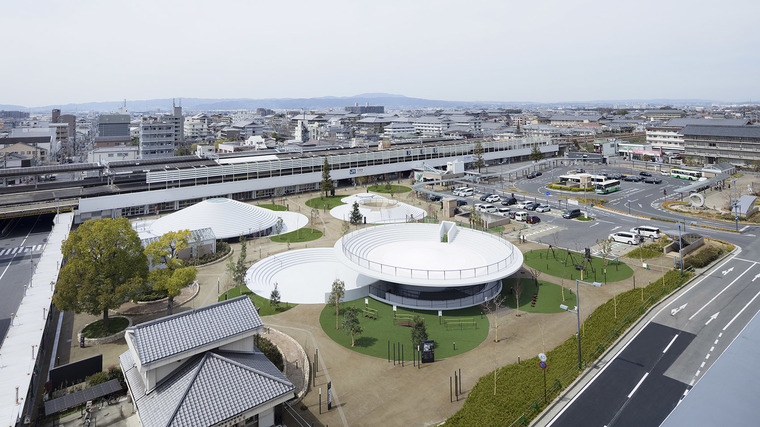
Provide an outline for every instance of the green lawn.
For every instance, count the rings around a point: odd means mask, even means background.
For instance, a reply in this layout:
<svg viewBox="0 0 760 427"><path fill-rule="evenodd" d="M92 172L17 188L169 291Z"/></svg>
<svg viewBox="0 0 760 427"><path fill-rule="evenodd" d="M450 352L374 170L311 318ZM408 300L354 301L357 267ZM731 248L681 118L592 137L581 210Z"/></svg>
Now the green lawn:
<svg viewBox="0 0 760 427"><path fill-rule="evenodd" d="M410 187L399 185L393 185L387 186L385 184L381 184L377 185L369 186L368 191L380 193L394 194L405 193L411 191Z"/></svg>
<svg viewBox="0 0 760 427"><path fill-rule="evenodd" d="M129 320L124 317L118 316L116 317L109 317L109 326L107 330L103 327L103 320L101 319L88 325L83 329L82 334L87 338L100 338L110 336L127 328L129 324Z"/></svg>
<svg viewBox="0 0 760 427"><path fill-rule="evenodd" d="M255 307L259 308L259 315L262 316L272 315L286 311L293 307L297 306L297 304L282 302L279 305L276 309L270 305L270 300L260 296L250 291L245 285L233 288L222 294L218 297L218 301L223 301L227 299L231 299L243 295L247 295L253 302Z"/></svg>
<svg viewBox="0 0 760 427"><path fill-rule="evenodd" d="M309 200L304 203L309 207L317 209L331 209L337 206L345 204L340 200L348 196L343 195L341 196L337 196L317 197Z"/></svg>
<svg viewBox="0 0 760 427"><path fill-rule="evenodd" d="M545 273L571 280L581 279L581 272L575 269L574 265L581 265L583 262L583 253L571 252L569 257L567 250L554 249L554 254L546 249L539 249L530 251L524 254L524 263L529 266ZM583 280L589 281L606 282L614 282L626 279L633 275L633 270L624 263L614 260L608 260L606 280L604 273L604 260L598 257L592 256L592 262L583 264L585 268L583 275Z"/></svg>
<svg viewBox="0 0 760 427"><path fill-rule="evenodd" d="M378 315L376 320L360 315L359 321L365 332L355 338L356 346L351 348L351 336L335 328L335 307L328 305L324 308L320 316L320 324L327 335L340 345L360 353L384 359L388 358L388 341L392 349L394 343L402 343L405 349L404 360L412 360L411 327L396 325L404 321L394 319L393 311L391 306L369 298L369 307L376 310ZM448 329L438 321L437 311L412 310L398 307L397 314L418 315L424 317L429 339L435 340L435 358L440 359L467 352L481 343L488 336L489 322L486 316L481 317L481 308L475 307L443 312L443 319L454 318L465 318L475 320L477 327L453 327ZM356 300L342 303L342 308L349 305L364 309L364 297Z"/></svg>
<svg viewBox="0 0 760 427"><path fill-rule="evenodd" d="M538 281L539 285L537 286L532 278L528 277L520 279L520 285L522 289L520 296L520 311L535 313L556 313L564 311L558 305L563 304L571 308L577 305L576 298L573 292L553 283L541 280ZM513 308L517 306L515 294L510 291L517 282L516 278L507 278L502 280L503 288L502 294L506 297L503 305ZM534 294L537 294L536 302L535 306L531 306Z"/></svg>
<svg viewBox="0 0 760 427"><path fill-rule="evenodd" d="M587 217L586 216L582 214L583 215L574 218L572 219L579 221L591 221L595 219L591 216Z"/></svg>
<svg viewBox="0 0 760 427"><path fill-rule="evenodd" d="M313 241L322 237L323 233L318 230L310 228L302 228L291 232L287 233L270 237L271 241L279 243L284 243L288 242L293 243Z"/></svg>
<svg viewBox="0 0 760 427"><path fill-rule="evenodd" d="M286 211L286 206L278 204L257 204L256 206L267 209L275 211Z"/></svg>

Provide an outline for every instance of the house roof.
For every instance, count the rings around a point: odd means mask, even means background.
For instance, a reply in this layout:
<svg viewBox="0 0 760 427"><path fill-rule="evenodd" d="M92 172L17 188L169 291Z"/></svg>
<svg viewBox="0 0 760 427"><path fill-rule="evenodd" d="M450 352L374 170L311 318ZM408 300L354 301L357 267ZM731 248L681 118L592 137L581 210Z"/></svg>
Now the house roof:
<svg viewBox="0 0 760 427"><path fill-rule="evenodd" d="M700 125L727 126L746 125L749 123L749 119L714 119L692 118L672 118L662 125L665 127L677 127L681 128L691 124Z"/></svg>
<svg viewBox="0 0 760 427"><path fill-rule="evenodd" d="M142 365L146 365L163 359L181 354L237 336L251 333L256 329L260 328L263 324L251 300L244 295L230 300L136 325L127 329L126 337L132 341L133 346Z"/></svg>
<svg viewBox="0 0 760 427"><path fill-rule="evenodd" d="M157 427L201 425L214 425L276 399L292 397L295 387L274 366L262 353L244 354L228 352L208 352L192 357L148 394L145 393L144 386L131 352L127 351L120 356L120 362L130 386L142 425L146 427Z"/></svg>

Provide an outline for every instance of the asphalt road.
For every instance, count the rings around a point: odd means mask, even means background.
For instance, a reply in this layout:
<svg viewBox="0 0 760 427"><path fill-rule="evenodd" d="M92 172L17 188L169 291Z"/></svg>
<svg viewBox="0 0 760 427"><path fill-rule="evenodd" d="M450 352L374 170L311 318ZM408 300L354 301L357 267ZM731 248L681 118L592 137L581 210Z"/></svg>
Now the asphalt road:
<svg viewBox="0 0 760 427"><path fill-rule="evenodd" d="M52 228L52 215L37 216L21 218L9 227L9 233L0 242L0 296L0 346L4 340L11 320L11 314L17 311L24 293L24 287L29 284L33 263L37 262L47 240L48 235ZM7 222L3 222L0 226L3 229Z"/></svg>

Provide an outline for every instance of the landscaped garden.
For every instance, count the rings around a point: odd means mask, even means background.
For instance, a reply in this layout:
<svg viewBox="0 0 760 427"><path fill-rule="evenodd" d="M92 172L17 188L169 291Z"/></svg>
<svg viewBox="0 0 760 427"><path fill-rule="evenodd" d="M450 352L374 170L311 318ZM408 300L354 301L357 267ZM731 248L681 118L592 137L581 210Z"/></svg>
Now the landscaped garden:
<svg viewBox="0 0 760 427"><path fill-rule="evenodd" d="M544 273L571 280L580 279L588 281L614 282L626 279L633 275L633 270L624 263L617 260L606 260L606 268L604 259L595 256L591 256L591 262L585 261L584 254L561 249L538 249L524 253L524 262L528 266ZM575 267L583 267L583 277L581 277L581 271Z"/></svg>
<svg viewBox="0 0 760 427"><path fill-rule="evenodd" d="M389 342L392 350L394 344L404 344L404 359L409 361L413 358L411 335L412 328L407 326L417 314L424 319L428 338L435 341L435 359L446 358L469 351L477 346L487 337L489 330L489 321L479 307L474 307L456 310L445 310L440 320L436 311L415 310L398 307L394 317L393 306L368 298L368 308L372 309L374 318L365 316L365 298L341 303L341 313L349 306L359 308L359 322L364 331L355 337L355 346L351 348L351 336L342 329L336 330L335 308L332 304L325 307L320 316L320 323L325 333L338 344L360 353L384 359L388 358L388 348Z"/></svg>
<svg viewBox="0 0 760 427"><path fill-rule="evenodd" d="M318 230L310 228L300 228L300 229L287 233L270 237L270 241L278 243L293 243L306 242L316 240L322 237L323 233Z"/></svg>
<svg viewBox="0 0 760 427"><path fill-rule="evenodd" d="M267 209L275 211L286 211L286 206L278 204L257 204L256 206L258 207Z"/></svg>
<svg viewBox="0 0 760 427"><path fill-rule="evenodd" d="M280 302L277 307L272 306L269 299L260 296L250 291L244 284L230 289L218 297L218 301L226 301L224 300L235 298L241 295L245 295L249 297L259 311L259 316L266 316L280 313L288 310L296 306L296 304L285 302Z"/></svg>
<svg viewBox="0 0 760 427"><path fill-rule="evenodd" d="M125 317L118 316L116 317L109 317L108 328L104 328L102 319L89 324L82 330L82 335L87 338L102 338L121 332L129 326L129 320Z"/></svg>
<svg viewBox="0 0 760 427"><path fill-rule="evenodd" d="M326 209L328 210L346 203L340 201L347 196L343 195L341 196L334 196L318 197L310 199L305 202L306 206L316 209Z"/></svg>

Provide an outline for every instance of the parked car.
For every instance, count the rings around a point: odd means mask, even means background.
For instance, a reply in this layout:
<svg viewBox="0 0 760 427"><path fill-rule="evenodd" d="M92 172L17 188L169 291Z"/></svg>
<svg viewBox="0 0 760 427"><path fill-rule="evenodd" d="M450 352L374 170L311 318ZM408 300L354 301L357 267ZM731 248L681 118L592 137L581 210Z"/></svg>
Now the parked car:
<svg viewBox="0 0 760 427"><path fill-rule="evenodd" d="M584 173L586 172L585 169L581 168L577 168L575 173Z"/></svg>
<svg viewBox="0 0 760 427"><path fill-rule="evenodd" d="M515 215L514 219L517 221L524 221L526 220L528 216L528 212L524 211L518 211L520 212L516 212Z"/></svg>
<svg viewBox="0 0 760 427"><path fill-rule="evenodd" d="M529 204L533 202L528 201L521 201L516 204L516 208L519 209L525 209L525 207Z"/></svg>
<svg viewBox="0 0 760 427"><path fill-rule="evenodd" d="M631 176L630 179L631 177L630 181L635 182L639 182L643 181L644 178L641 176Z"/></svg>
<svg viewBox="0 0 760 427"><path fill-rule="evenodd" d="M630 230L633 233L638 234L645 237L650 237L654 239L661 237L661 230L657 227L653 226L649 226L643 225L645 226L639 226L635 227Z"/></svg>
<svg viewBox="0 0 760 427"><path fill-rule="evenodd" d="M635 180L637 177L629 175L623 175L621 178L622 180L630 182Z"/></svg>
<svg viewBox="0 0 760 427"><path fill-rule="evenodd" d="M629 232L616 232L609 235L609 239L613 241L622 243L626 243L630 245L638 244L643 241L643 236Z"/></svg>
<svg viewBox="0 0 760 427"><path fill-rule="evenodd" d="M513 205L517 203L517 199L513 197L505 197L501 202L502 205L507 206Z"/></svg>
<svg viewBox="0 0 760 427"><path fill-rule="evenodd" d="M500 196L494 194L492 195L491 195L485 199L486 202L493 203L499 202L501 200Z"/></svg>
<svg viewBox="0 0 760 427"><path fill-rule="evenodd" d="M437 195L430 195L429 198L430 201L433 202L439 201L441 200L441 196Z"/></svg>
<svg viewBox="0 0 760 427"><path fill-rule="evenodd" d="M533 171L532 173L530 173L525 177L528 179L532 179L536 177L536 175Z"/></svg>
<svg viewBox="0 0 760 427"><path fill-rule="evenodd" d="M505 217L509 217L511 210L509 207L501 207L503 208L498 208L498 214Z"/></svg>
<svg viewBox="0 0 760 427"><path fill-rule="evenodd" d="M568 219L576 218L580 216L581 216L581 210L577 208L573 208L575 209L568 209L563 212L562 215L563 218Z"/></svg>
<svg viewBox="0 0 760 427"><path fill-rule="evenodd" d="M535 224L540 223L540 218L537 216L532 216L530 215L526 217L526 223L531 224Z"/></svg>
<svg viewBox="0 0 760 427"><path fill-rule="evenodd" d="M511 219L515 219L516 215L516 211L510 211L509 214L509 218Z"/></svg>
<svg viewBox="0 0 760 427"><path fill-rule="evenodd" d="M461 200L457 199L457 207L464 206L462 205L466 205L469 203L465 200Z"/></svg>
<svg viewBox="0 0 760 427"><path fill-rule="evenodd" d="M622 174L616 173L608 176L609 179L614 179L619 180L623 178L625 176Z"/></svg>
<svg viewBox="0 0 760 427"><path fill-rule="evenodd" d="M540 205L534 210L537 212L538 212L542 213L551 211L551 208L547 205Z"/></svg>
<svg viewBox="0 0 760 427"><path fill-rule="evenodd" d="M654 177L650 178L648 178L644 180L645 183L656 184L658 184L662 183L662 179Z"/></svg>
<svg viewBox="0 0 760 427"><path fill-rule="evenodd" d="M646 177L650 177L653 175L650 173L645 171L641 171L639 174L641 176Z"/></svg>
<svg viewBox="0 0 760 427"><path fill-rule="evenodd" d="M542 172L538 171L537 171L533 173L535 174L534 175L535 177L542 176Z"/></svg>
<svg viewBox="0 0 760 427"><path fill-rule="evenodd" d="M534 202L528 203L525 207L526 210L533 211L540 206L540 203Z"/></svg>
<svg viewBox="0 0 760 427"><path fill-rule="evenodd" d="M487 198L491 196L492 195L488 193L484 193L482 196L481 194L480 201L486 201Z"/></svg>
<svg viewBox="0 0 760 427"><path fill-rule="evenodd" d="M670 176L670 172L671 171L667 170L662 169L661 171L660 169L660 174L664 176Z"/></svg>

